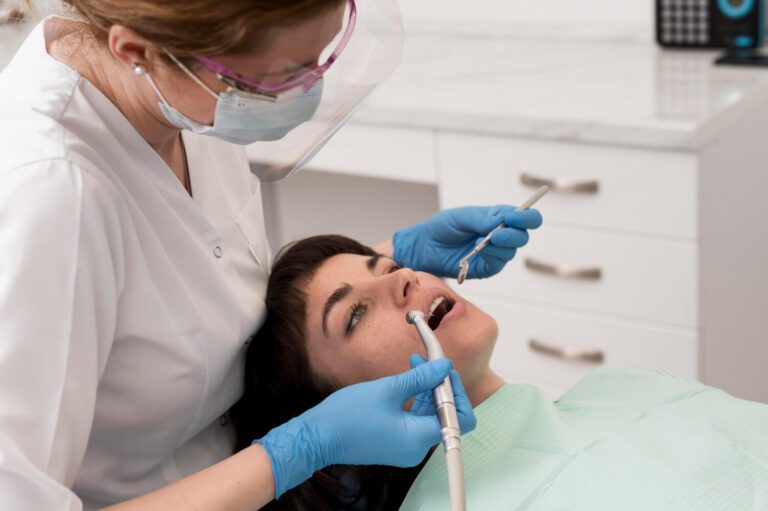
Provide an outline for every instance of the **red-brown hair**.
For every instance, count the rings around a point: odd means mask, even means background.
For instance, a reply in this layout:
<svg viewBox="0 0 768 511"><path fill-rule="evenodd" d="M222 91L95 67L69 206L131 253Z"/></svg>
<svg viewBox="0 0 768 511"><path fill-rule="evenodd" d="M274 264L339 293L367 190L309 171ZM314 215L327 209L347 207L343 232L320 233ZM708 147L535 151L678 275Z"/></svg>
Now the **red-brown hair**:
<svg viewBox="0 0 768 511"><path fill-rule="evenodd" d="M72 9L88 22L90 30L98 40L105 41L111 26L118 24L131 29L151 43L161 46L177 57L210 56L233 54L256 50L268 44L271 30L277 27L290 26L310 18L339 5L343 0L64 0Z"/></svg>

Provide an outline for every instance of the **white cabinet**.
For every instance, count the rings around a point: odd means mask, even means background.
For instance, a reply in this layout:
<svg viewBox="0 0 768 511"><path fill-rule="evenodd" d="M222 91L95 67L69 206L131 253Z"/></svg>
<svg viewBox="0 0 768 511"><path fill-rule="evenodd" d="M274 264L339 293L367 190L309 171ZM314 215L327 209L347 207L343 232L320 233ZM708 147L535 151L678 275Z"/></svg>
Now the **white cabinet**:
<svg viewBox="0 0 768 511"><path fill-rule="evenodd" d="M542 229L532 232L532 241L508 268L493 280L468 282L456 290L471 295L480 307L493 314L500 326L500 342L494 354L493 366L509 380L537 381L568 388L596 365L651 367L669 370L690 378L698 378L698 274L697 215L698 185L695 156L683 153L469 135L441 134L439 141L441 169L440 206L447 208L462 205L522 202L540 182L549 184L553 190L537 204L546 218Z"/></svg>
<svg viewBox="0 0 768 511"><path fill-rule="evenodd" d="M438 140L442 180L441 195L446 205L455 203L506 204L524 200L543 182L551 185L552 191L542 202L546 209L548 223L689 239L697 238L697 157L689 152L656 151L584 144L530 140L520 138L441 134Z"/></svg>
<svg viewBox="0 0 768 511"><path fill-rule="evenodd" d="M548 389L565 390L596 366L663 368L688 378L697 378L743 396L768 401L768 383L761 368L768 360L754 361L766 352L765 320L750 312L755 303L738 306L738 296L762 299L768 294L768 264L768 239L763 230L768 201L762 200L754 187L768 186L767 173L760 170L768 154L757 140L757 129L766 124L757 114L721 138L718 144L694 153L474 135L440 133L439 141L441 207L522 202L543 181L554 189L538 203L546 222L508 268L495 278L454 287L496 318L501 331L492 366L508 380L538 383ZM714 291L705 296L701 289Z"/></svg>
<svg viewBox="0 0 768 511"><path fill-rule="evenodd" d="M674 242L653 240L622 234L552 226L547 223L538 231L531 232L531 245L521 250L515 261L496 278L480 281L468 281L461 287L467 291L543 303L580 310L691 328L697 325L697 246L692 242ZM546 216L547 210L546 201L542 201L540 207Z"/></svg>
<svg viewBox="0 0 768 511"><path fill-rule="evenodd" d="M446 208L469 204L492 204L522 202L532 191L524 185L526 176L537 175L554 185L552 191L537 204L546 217L545 227L532 233L533 242L520 255L517 262L495 279L464 284L466 290L595 312L694 328L697 323L697 288L696 203L697 185L692 156L629 149L581 147L572 144L523 141L503 138L461 135L444 135L440 137L441 184L440 189L441 205ZM634 234L651 232L674 233L678 239Z"/></svg>
<svg viewBox="0 0 768 511"><path fill-rule="evenodd" d="M535 305L529 302L492 297L486 294L476 295L462 291L465 297L493 316L499 325L500 333L492 362L493 369L507 381L537 383L555 395L565 390L593 369L601 365L612 367L633 367L668 370L686 378L697 378L697 337L692 329L652 326L641 322L612 318L605 315L582 313L555 307Z"/></svg>

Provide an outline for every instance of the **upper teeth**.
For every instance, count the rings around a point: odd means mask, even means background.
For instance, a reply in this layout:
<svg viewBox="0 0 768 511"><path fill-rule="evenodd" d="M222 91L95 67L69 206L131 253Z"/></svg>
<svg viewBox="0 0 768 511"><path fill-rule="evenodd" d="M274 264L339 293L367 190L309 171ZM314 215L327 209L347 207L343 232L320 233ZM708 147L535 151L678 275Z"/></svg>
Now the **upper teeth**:
<svg viewBox="0 0 768 511"><path fill-rule="evenodd" d="M429 316L433 315L438 306L445 300L445 297L437 297L431 304L429 308Z"/></svg>

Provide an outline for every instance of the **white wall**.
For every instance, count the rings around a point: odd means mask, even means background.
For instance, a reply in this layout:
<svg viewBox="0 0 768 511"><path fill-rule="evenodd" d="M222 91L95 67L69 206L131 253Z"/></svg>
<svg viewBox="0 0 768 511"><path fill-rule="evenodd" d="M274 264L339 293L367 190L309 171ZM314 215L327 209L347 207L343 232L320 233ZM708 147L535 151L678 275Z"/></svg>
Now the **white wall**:
<svg viewBox="0 0 768 511"><path fill-rule="evenodd" d="M15 53L17 48L23 41L33 26L32 24L20 24L12 23L10 24L0 24L0 70L2 70L11 59Z"/></svg>
<svg viewBox="0 0 768 511"><path fill-rule="evenodd" d="M580 24L588 25L601 24L623 26L652 25L653 18L654 0L472 0L401 0L400 5L406 20L411 21L415 20L446 21L454 22L465 21L472 23L485 22L495 26L506 23L527 23Z"/></svg>
<svg viewBox="0 0 768 511"><path fill-rule="evenodd" d="M282 181L263 184L263 194L268 225L268 235L274 251L291 241L318 234L342 234L368 244L374 245L390 237L396 230L428 218L439 210L438 192L436 186L304 170Z"/></svg>
<svg viewBox="0 0 768 511"><path fill-rule="evenodd" d="M484 24L494 30L512 24L528 23L566 25L571 31L581 29L588 31L596 25L621 27L626 26L652 26L654 0L446 0L399 0L406 23L410 26L417 26L421 22L445 22L450 25L467 24L480 29ZM28 27L0 25L0 70L11 57L16 47L23 39Z"/></svg>

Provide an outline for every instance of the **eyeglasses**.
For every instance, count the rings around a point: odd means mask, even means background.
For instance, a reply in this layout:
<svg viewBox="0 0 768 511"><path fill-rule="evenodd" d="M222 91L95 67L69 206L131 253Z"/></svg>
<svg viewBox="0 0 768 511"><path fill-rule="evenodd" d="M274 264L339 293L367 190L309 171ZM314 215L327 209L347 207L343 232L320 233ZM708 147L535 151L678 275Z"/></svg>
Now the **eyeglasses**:
<svg viewBox="0 0 768 511"><path fill-rule="evenodd" d="M351 38L356 24L357 12L355 0L349 0L350 13L347 27L340 41L325 63L299 76L278 84L269 83L249 78L228 68L219 62L206 57L194 57L198 62L224 82L233 87L248 92L253 92L261 94L272 95L287 91L299 86L303 86L305 91L311 89L317 81L321 79L331 66L338 58Z"/></svg>

